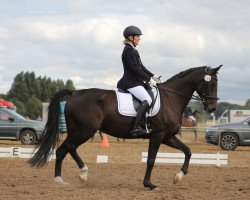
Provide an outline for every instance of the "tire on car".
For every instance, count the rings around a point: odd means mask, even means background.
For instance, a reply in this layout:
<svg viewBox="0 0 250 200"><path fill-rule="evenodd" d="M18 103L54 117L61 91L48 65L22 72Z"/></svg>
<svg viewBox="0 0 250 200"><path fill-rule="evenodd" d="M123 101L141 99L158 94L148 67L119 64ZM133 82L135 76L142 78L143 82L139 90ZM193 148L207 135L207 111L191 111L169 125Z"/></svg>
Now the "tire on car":
<svg viewBox="0 0 250 200"><path fill-rule="evenodd" d="M35 144L36 140L36 134L31 130L23 130L20 135L20 140L22 144L27 145Z"/></svg>
<svg viewBox="0 0 250 200"><path fill-rule="evenodd" d="M233 133L224 133L221 135L220 142L220 147L224 150L235 150L238 145L239 141L238 137Z"/></svg>

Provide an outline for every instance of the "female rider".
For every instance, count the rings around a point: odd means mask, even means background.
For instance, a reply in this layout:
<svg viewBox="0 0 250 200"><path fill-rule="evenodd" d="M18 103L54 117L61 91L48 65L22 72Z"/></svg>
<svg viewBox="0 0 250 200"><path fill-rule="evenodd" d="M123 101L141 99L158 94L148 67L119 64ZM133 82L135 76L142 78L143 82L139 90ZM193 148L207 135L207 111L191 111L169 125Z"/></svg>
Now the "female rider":
<svg viewBox="0 0 250 200"><path fill-rule="evenodd" d="M145 68L142 63L138 51L134 48L139 44L140 38L142 34L141 30L137 27L133 26L130 26L124 29L123 35L125 39L123 43L125 46L123 50L122 56L122 60L124 71L122 78L118 81L117 86L120 89L129 91L134 96L141 101L141 103L138 109L136 118L131 133L133 137L142 137L148 134L146 130L141 127L140 123L143 118L148 110L152 102L152 100L150 96L144 87L146 82L153 86L156 86L156 83L160 83L159 77L155 75Z"/></svg>

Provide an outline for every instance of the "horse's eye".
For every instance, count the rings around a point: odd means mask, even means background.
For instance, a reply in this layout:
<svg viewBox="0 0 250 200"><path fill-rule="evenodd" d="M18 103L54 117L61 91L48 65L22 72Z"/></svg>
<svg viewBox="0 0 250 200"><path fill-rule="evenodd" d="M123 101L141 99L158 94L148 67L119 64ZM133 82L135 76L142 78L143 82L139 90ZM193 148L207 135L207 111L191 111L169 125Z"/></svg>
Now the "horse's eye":
<svg viewBox="0 0 250 200"><path fill-rule="evenodd" d="M217 86L217 84L215 83L211 83L211 85L213 88Z"/></svg>

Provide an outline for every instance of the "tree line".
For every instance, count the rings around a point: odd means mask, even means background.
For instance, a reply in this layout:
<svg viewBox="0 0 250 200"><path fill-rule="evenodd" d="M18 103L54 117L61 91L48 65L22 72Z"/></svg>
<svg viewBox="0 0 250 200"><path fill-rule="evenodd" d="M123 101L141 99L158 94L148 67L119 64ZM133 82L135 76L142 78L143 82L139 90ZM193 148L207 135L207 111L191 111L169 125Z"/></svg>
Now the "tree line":
<svg viewBox="0 0 250 200"><path fill-rule="evenodd" d="M37 119L37 117L42 115L42 102L49 102L51 97L59 90L64 88L72 90L75 90L75 88L72 80L67 80L65 84L62 79L53 80L47 76L41 77L42 76L36 77L35 72L23 72L23 71L18 74L15 77L10 89L7 94L1 94L0 97L4 99L13 103L16 107L17 112L24 116L28 117L31 119Z"/></svg>

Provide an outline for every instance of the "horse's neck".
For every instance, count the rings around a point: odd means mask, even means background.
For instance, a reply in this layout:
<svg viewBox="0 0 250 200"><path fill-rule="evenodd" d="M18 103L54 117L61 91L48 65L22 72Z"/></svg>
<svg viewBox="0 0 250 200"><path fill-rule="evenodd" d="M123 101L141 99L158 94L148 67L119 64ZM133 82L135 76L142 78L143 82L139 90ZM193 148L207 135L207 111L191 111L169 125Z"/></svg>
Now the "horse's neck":
<svg viewBox="0 0 250 200"><path fill-rule="evenodd" d="M191 75L188 76L180 79L177 78L171 81L172 80L162 83L161 86L163 89L170 90L173 92L171 96L172 101L176 102L180 105L179 108L179 112L183 113L183 112L191 98L195 90L195 86L194 81ZM168 96L170 97L169 93ZM167 92L170 93L172 92ZM175 95L174 93L175 91Z"/></svg>

